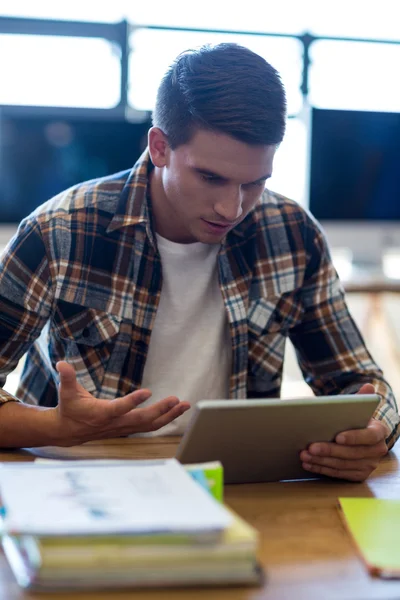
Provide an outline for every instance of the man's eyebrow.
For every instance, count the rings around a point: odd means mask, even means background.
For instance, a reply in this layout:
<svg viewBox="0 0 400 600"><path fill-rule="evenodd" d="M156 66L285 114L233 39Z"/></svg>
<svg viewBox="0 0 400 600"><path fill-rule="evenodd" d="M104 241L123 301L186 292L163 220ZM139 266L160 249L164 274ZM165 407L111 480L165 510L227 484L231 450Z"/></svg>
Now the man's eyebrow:
<svg viewBox="0 0 400 600"><path fill-rule="evenodd" d="M227 181L229 180L225 177L215 172L209 170L198 167L192 167L193 170L200 174L206 175L210 177L212 177L221 181ZM242 185L247 185L256 184L265 180L269 179L272 175L269 173L251 182L248 182Z"/></svg>
<svg viewBox="0 0 400 600"><path fill-rule="evenodd" d="M265 180L269 179L271 176L271 174L269 173L252 182L250 182L246 184L243 185L247 185L260 183Z"/></svg>

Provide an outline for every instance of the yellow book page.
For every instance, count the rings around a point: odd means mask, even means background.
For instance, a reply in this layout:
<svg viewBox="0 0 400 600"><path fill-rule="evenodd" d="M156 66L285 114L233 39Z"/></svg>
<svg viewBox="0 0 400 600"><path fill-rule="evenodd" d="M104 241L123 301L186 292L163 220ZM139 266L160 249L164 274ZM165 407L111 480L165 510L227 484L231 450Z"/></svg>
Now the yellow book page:
<svg viewBox="0 0 400 600"><path fill-rule="evenodd" d="M228 507L224 507L231 513L233 520L230 526L224 532L222 538L222 544L234 544L246 542L252 542L256 545L259 541L259 532Z"/></svg>
<svg viewBox="0 0 400 600"><path fill-rule="evenodd" d="M115 565L149 563L153 564L167 562L178 559L186 563L195 561L208 560L229 561L239 557L243 559L255 558L258 550L259 534L255 529L230 510L233 518L232 525L224 531L220 541L212 544L195 543L179 544L160 544L156 539L153 544L142 545L135 543L130 543L123 536L119 538L114 536L108 539L103 536L99 538L94 537L68 538L36 538L32 536L21 536L20 541L30 559L32 565L38 567L43 566L47 568L64 567L85 568L89 565L99 565L104 562L110 566Z"/></svg>
<svg viewBox="0 0 400 600"><path fill-rule="evenodd" d="M400 577L400 500L390 500L371 498L340 498L339 502L345 523L371 573L385 577Z"/></svg>

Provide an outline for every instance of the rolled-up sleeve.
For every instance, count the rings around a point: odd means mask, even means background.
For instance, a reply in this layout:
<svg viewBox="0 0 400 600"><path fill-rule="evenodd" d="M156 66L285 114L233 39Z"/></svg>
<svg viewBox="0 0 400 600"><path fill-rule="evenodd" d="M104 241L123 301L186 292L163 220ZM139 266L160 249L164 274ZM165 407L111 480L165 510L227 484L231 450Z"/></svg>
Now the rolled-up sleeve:
<svg viewBox="0 0 400 600"><path fill-rule="evenodd" d="M374 361L349 311L342 286L332 262L324 235L314 220L308 216L306 227L306 245L308 256L304 284L301 290L301 299L304 310L304 316L300 324L292 329L290 337L296 350L301 370L306 381L317 395L356 393L364 383L372 383L382 400L374 416L386 424L390 432L386 441L390 448L400 435L398 407L394 395L381 370Z"/></svg>
<svg viewBox="0 0 400 600"><path fill-rule="evenodd" d="M2 389L8 375L17 365L20 359L39 336L50 316L52 303L52 295L50 271L45 249L38 224L33 218L28 218L22 222L16 234L0 257L0 403L17 399Z"/></svg>

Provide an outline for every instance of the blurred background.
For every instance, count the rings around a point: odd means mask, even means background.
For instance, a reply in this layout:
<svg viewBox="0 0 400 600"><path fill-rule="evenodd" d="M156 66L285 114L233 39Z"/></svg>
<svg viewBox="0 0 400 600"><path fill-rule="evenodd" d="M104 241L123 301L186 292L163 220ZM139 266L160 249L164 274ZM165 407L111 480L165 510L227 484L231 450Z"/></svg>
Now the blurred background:
<svg viewBox="0 0 400 600"><path fill-rule="evenodd" d="M0 0L0 246L6 244L20 220L53 195L75 183L131 167L144 148L157 88L164 71L180 51L206 43L237 42L259 53L279 71L286 88L288 100L287 134L277 153L273 176L267 187L300 202L320 220L329 238L336 266L352 296L355 317L366 336L372 304L376 309L378 292L380 309L388 303L392 330L399 330L397 289L400 284L400 130L400 32L397 0L382 0L378 3L365 0L283 0L279 2L251 0L237 6L223 0L202 0L197 9L180 0L135 3L129 0L93 3L89 0L50 1ZM294 361L288 360L288 383L299 381Z"/></svg>

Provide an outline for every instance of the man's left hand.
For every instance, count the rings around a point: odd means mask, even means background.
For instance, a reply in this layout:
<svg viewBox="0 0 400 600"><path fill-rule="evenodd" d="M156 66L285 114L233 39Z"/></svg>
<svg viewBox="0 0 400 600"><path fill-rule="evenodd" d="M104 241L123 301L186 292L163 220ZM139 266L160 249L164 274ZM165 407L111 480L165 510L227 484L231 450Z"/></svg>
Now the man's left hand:
<svg viewBox="0 0 400 600"><path fill-rule="evenodd" d="M388 435L388 430L384 423L372 418L367 427L363 429L345 431L337 435L334 443L320 442L311 444L308 449L301 452L300 457L304 469L313 473L356 482L364 481L377 467L380 460L388 451L385 440ZM359 391L358 394L371 394L375 393L374 387L370 384L364 384Z"/></svg>

